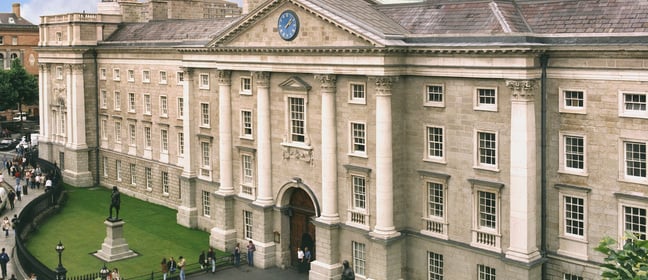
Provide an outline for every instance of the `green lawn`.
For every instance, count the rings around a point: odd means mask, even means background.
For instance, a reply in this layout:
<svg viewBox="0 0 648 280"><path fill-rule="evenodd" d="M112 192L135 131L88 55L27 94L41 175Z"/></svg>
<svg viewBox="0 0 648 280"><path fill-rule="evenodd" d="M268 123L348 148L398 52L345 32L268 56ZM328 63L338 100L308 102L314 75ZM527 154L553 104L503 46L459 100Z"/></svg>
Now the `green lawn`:
<svg viewBox="0 0 648 280"><path fill-rule="evenodd" d="M103 265L103 261L91 255L100 249L106 234L106 228L104 221L108 215L110 199L110 190L102 188L83 188L65 187L68 191L68 199L61 211L42 224L39 229L32 234L26 244L31 253L47 266L53 269L58 265L58 255L54 248L60 240L65 247L62 257L62 263L68 271L68 277L72 276L98 272ZM108 268L118 267L123 277L129 278L151 273L152 271L159 272L161 258L173 256L177 260L179 256L184 256L188 263L196 263L200 252L208 249L209 233L183 227L176 223L176 211L160 206L122 195L120 216L124 221L124 236L131 249L140 255L126 260L107 263Z"/></svg>

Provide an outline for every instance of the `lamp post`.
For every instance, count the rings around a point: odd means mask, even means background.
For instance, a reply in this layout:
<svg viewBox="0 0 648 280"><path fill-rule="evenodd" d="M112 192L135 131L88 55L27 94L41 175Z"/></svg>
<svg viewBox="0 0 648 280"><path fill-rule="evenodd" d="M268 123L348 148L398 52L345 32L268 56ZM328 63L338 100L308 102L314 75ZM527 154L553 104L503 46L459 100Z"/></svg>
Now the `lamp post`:
<svg viewBox="0 0 648 280"><path fill-rule="evenodd" d="M107 268L105 262L104 264L99 273L100 273L100 276L102 280L106 280L108 275L110 272L111 271Z"/></svg>
<svg viewBox="0 0 648 280"><path fill-rule="evenodd" d="M62 252L63 252L65 248L60 240L55 249L57 251L59 259L58 267L56 269L56 280L65 280L67 271L63 266L62 263Z"/></svg>

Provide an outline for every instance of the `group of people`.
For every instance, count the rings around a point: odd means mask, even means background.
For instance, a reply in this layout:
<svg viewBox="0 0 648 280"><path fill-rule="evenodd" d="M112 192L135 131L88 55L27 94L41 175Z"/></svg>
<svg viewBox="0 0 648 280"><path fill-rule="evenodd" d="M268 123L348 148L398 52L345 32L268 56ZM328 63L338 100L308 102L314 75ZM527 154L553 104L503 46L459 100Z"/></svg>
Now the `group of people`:
<svg viewBox="0 0 648 280"><path fill-rule="evenodd" d="M304 248L298 247L297 251L298 265L298 269L299 273L302 273L310 270L310 263L312 260L312 255L308 247L306 245Z"/></svg>
<svg viewBox="0 0 648 280"><path fill-rule="evenodd" d="M179 276L180 280L185 280L185 276L186 276L185 272L186 260L183 256L179 256L177 262L173 257L169 257L169 259L163 258L160 264L163 275L163 280L166 280L168 275L172 275L177 271L179 271Z"/></svg>

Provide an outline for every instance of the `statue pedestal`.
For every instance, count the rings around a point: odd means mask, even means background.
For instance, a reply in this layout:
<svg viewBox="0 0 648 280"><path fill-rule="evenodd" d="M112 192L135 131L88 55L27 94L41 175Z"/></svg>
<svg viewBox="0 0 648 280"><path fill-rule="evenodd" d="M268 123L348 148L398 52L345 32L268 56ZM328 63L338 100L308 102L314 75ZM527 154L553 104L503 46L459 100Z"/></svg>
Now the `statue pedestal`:
<svg viewBox="0 0 648 280"><path fill-rule="evenodd" d="M104 223L107 229L107 235L103 242L101 250L97 251L93 255L107 262L125 259L137 256L138 254L129 249L128 245L123 235L123 225L126 223L121 220L106 220Z"/></svg>

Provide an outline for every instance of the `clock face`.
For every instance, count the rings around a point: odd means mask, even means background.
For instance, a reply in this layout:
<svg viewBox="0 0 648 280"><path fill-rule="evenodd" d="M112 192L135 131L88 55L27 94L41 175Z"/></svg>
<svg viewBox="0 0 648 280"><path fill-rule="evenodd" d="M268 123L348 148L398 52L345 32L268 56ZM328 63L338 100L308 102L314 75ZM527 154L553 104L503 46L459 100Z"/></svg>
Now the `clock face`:
<svg viewBox="0 0 648 280"><path fill-rule="evenodd" d="M278 32L281 38L287 41L290 41L296 38L299 30L299 20L297 16L293 11L288 10L283 12L280 16L278 20Z"/></svg>

